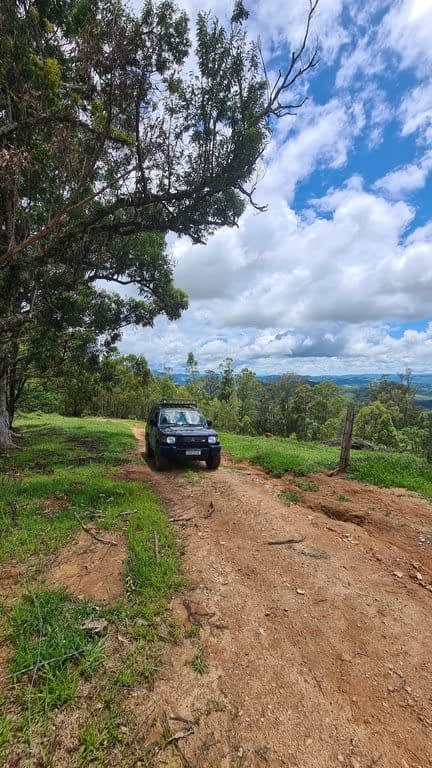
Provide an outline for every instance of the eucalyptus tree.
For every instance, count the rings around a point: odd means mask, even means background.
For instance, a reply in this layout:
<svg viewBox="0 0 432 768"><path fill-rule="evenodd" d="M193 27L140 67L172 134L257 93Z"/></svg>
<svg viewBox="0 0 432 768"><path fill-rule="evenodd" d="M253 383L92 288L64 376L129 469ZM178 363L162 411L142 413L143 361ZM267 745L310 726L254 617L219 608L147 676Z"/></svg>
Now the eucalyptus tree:
<svg viewBox="0 0 432 768"><path fill-rule="evenodd" d="M172 283L172 267L163 243L168 231L202 242L220 226L235 225L248 201L255 205L256 168L268 141L274 120L299 108L303 102L290 97L298 80L317 63L316 51L307 52L310 25L318 0L310 1L303 39L273 83L268 80L258 44L248 42L245 25L248 15L240 0L236 2L230 25L224 26L209 14L198 13L193 66L188 66L192 49L187 15L169 0L146 0L139 16L119 0L0 0L0 444L7 445L6 380L32 333L38 333L56 317L63 330L90 322L92 309L76 315L74 326L68 318L69 304L89 288L97 304L99 291L93 284L100 279L136 285L140 300L123 300L120 325L127 320L147 325L162 311L170 318L177 318L188 302Z"/></svg>

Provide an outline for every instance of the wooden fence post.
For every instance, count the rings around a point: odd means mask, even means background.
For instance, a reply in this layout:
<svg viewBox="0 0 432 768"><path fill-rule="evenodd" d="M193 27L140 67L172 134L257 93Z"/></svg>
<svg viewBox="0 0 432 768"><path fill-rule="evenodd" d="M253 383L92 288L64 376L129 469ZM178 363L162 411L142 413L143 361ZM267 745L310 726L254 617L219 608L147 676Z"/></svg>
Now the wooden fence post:
<svg viewBox="0 0 432 768"><path fill-rule="evenodd" d="M355 409L353 404L348 404L341 444L341 451L339 463L338 472L345 472L348 467L350 453L352 441L353 425L354 421Z"/></svg>

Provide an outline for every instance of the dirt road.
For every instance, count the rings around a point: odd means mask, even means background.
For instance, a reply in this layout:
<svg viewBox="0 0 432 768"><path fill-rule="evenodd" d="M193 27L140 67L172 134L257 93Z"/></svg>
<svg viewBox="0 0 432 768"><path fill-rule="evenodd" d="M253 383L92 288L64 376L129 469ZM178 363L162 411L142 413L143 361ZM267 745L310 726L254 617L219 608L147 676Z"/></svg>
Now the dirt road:
<svg viewBox="0 0 432 768"><path fill-rule="evenodd" d="M126 476L150 482L173 519L184 535L184 570L194 586L174 602L173 611L186 626L201 625L200 637L186 640L172 650L153 692L135 691L128 701L143 726L165 713L172 733L194 731L174 743L179 746L160 756L160 765L200 768L254 768L258 766L312 768L347 766L354 768L416 768L432 766L432 593L432 505L403 490L381 490L334 477L313 476L306 490L300 490L289 477L274 481L257 469L237 466L227 460L217 473L204 470L198 476L181 470L157 473L144 462L126 467ZM297 489L301 502L286 505L278 495L281 491ZM200 676L189 663L196 654L209 670ZM299 543L276 544L268 542L296 539Z"/></svg>

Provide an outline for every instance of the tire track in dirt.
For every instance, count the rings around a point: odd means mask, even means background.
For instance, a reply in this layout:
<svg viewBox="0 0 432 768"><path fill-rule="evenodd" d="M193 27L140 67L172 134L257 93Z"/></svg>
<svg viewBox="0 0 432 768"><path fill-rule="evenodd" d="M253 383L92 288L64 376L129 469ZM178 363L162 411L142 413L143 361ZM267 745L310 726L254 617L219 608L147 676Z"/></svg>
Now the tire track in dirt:
<svg viewBox="0 0 432 768"><path fill-rule="evenodd" d="M123 476L151 483L171 517L191 518L180 523L184 531L183 569L196 587L173 601L172 611L186 627L191 619L202 623L200 639L188 639L172 649L153 692L137 688L127 702L145 731L151 718L155 723L148 737L148 744L160 737L162 716L168 716L173 733L184 728L183 719L193 722L193 733L179 742L183 756L172 746L163 753L156 765L226 768L252 767L329 768L343 765L353 768L425 768L432 765L432 700L431 682L432 594L410 577L405 539L410 538L410 555L416 538L403 533L398 551L398 529L391 530L391 520L386 519L385 530L329 519L316 509L298 504L284 505L277 496L285 480L273 481L258 470L238 471L229 461L216 472L201 471L198 484L190 484L181 469L157 474L146 462L125 467ZM417 532L419 508L425 525L432 529L431 506L416 497L411 499L415 508L410 518L410 498L403 498L404 525ZM209 673L199 676L189 664L199 642L209 661ZM304 537L303 543L270 547L265 541ZM417 550L425 568L430 566L430 544ZM367 488L367 498L379 505L383 490ZM360 484L356 484L356 507L361 507ZM322 483L327 505L329 486L327 477ZM395 565L405 576L394 576ZM134 431L142 446L142 431ZM212 501L215 511L206 517Z"/></svg>

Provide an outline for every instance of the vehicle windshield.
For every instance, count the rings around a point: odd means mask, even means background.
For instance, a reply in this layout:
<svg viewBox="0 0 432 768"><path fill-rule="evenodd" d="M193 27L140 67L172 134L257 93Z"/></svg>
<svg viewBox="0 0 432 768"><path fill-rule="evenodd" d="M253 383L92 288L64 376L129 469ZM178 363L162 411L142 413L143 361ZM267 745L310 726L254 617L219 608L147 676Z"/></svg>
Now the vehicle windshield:
<svg viewBox="0 0 432 768"><path fill-rule="evenodd" d="M165 408L160 410L159 425L164 426L191 426L198 427L207 426L206 420L200 412L194 409L182 408Z"/></svg>

